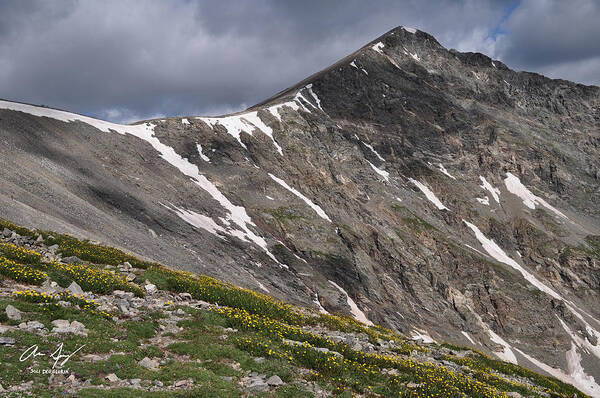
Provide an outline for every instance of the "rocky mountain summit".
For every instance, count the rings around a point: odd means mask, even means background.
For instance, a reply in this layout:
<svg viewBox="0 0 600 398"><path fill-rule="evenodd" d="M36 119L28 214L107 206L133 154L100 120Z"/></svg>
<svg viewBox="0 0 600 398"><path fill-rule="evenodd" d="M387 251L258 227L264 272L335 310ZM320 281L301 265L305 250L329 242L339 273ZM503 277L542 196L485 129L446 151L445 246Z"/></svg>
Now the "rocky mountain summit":
<svg viewBox="0 0 600 398"><path fill-rule="evenodd" d="M600 395L600 88L513 70L483 54L448 51L426 32L399 26L330 67L246 111L219 117L181 117L118 125L59 110L0 100L0 216L33 228L49 229L103 242L172 267L206 274L271 295L290 303L348 315L367 324L374 323L422 340L464 345L568 382L594 397Z"/></svg>

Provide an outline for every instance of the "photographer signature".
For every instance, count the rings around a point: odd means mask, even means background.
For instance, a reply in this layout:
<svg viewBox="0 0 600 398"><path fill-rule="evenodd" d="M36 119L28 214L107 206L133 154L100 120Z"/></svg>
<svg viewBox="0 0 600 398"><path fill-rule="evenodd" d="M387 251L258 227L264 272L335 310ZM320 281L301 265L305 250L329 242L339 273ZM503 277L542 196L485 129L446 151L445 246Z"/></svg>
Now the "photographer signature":
<svg viewBox="0 0 600 398"><path fill-rule="evenodd" d="M50 358L54 360L54 365L53 363L52 369L58 368L62 368L71 358L74 355L82 349L85 345L85 344L76 349L74 352L68 355L62 353L64 344L60 343L57 348L54 352L50 354ZM21 355L19 359L22 362L26 361L26 360L40 356L46 356L46 354L39 352L39 348L38 345L33 345L26 349Z"/></svg>

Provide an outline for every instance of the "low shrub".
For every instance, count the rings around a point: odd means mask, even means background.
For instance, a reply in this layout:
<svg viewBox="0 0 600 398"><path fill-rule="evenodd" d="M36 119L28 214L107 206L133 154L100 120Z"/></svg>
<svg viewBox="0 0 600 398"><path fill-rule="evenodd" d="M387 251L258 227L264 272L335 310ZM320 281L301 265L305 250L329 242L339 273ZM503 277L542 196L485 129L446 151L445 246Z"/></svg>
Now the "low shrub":
<svg viewBox="0 0 600 398"><path fill-rule="evenodd" d="M40 285L47 279L47 274L28 265L17 263L4 257L0 257L0 274L21 283L28 283L36 285Z"/></svg>

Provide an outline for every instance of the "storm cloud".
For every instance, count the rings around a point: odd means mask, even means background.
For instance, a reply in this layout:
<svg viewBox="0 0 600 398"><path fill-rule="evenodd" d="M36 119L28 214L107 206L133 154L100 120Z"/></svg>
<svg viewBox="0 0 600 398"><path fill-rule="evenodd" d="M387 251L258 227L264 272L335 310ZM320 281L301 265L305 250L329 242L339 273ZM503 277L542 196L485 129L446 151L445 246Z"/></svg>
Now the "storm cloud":
<svg viewBox="0 0 600 398"><path fill-rule="evenodd" d="M215 2L211 1L75 1L14 0L0 3L0 98L62 108L118 122L127 122L160 116L213 115L240 110L264 99L327 66L392 28L401 25L416 27L433 35L445 46L463 51L479 51L501 60L514 69L536 71L557 78L564 78L588 84L600 83L600 11L598 2L581 0L571 2L535 0L521 2L484 0L446 1L402 1L394 0L294 1L267 0Z"/></svg>

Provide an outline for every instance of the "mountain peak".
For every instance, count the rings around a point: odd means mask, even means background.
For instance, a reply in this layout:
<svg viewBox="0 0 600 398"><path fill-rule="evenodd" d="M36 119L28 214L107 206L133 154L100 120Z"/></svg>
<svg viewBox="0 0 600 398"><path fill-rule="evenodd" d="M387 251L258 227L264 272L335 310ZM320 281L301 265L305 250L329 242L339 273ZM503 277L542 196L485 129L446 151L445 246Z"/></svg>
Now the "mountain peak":
<svg viewBox="0 0 600 398"><path fill-rule="evenodd" d="M295 303L383 325L416 338L470 346L479 351L553 375L596 396L600 396L600 350L600 189L600 89L511 70L482 54L449 51L423 31L397 27L339 61L249 110L221 117L168 118L131 126L121 126L54 110L0 102L0 216L40 228L68 232L126 248L155 261L203 273ZM524 395L540 395L525 383L519 386Z"/></svg>

